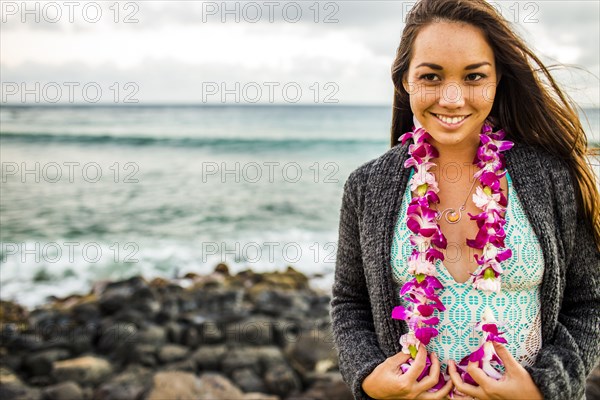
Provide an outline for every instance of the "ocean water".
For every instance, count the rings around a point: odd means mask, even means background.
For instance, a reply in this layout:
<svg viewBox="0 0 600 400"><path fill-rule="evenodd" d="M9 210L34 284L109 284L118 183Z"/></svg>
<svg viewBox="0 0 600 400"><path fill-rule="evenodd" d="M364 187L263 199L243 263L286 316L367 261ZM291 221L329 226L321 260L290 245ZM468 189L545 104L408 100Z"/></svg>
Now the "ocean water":
<svg viewBox="0 0 600 400"><path fill-rule="evenodd" d="M146 277L180 277L189 272L203 274L212 271L220 261L228 264L233 273L248 268L258 271L283 270L289 265L313 277L312 284L327 290L333 280L339 212L343 185L351 170L388 150L391 108L374 106L53 106L1 106L0 111L0 158L2 167L0 205L0 297L32 307L45 301L47 297L88 292L94 280L123 279L140 273ZM587 110L591 140L599 141L598 109Z"/></svg>

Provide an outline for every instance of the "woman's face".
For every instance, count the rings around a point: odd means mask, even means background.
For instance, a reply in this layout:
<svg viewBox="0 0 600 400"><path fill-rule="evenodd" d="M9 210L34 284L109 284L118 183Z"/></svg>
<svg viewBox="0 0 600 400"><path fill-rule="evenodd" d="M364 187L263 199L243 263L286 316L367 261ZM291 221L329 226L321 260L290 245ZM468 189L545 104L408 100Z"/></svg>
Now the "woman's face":
<svg viewBox="0 0 600 400"><path fill-rule="evenodd" d="M403 79L403 86L410 96L410 104L414 115L432 137L432 144L457 147L478 145L480 131L484 121L492 109L497 81L493 50L488 44L479 28L471 25L453 22L436 22L422 28L414 41L409 68Z"/></svg>

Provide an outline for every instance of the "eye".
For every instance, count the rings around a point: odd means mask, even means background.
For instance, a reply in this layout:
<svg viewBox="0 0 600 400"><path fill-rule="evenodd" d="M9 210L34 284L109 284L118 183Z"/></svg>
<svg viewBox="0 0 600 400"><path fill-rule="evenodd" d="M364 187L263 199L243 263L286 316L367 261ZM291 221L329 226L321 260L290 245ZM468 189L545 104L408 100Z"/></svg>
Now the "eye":
<svg viewBox="0 0 600 400"><path fill-rule="evenodd" d="M467 74L467 78L471 77L475 77L479 76L481 78L477 79L466 79L469 80L474 81L478 81L487 77L486 75L479 73L473 73L468 75Z"/></svg>
<svg viewBox="0 0 600 400"><path fill-rule="evenodd" d="M433 82L435 80L432 80L438 76L434 74L424 74L420 76L419 77L420 80L429 81Z"/></svg>

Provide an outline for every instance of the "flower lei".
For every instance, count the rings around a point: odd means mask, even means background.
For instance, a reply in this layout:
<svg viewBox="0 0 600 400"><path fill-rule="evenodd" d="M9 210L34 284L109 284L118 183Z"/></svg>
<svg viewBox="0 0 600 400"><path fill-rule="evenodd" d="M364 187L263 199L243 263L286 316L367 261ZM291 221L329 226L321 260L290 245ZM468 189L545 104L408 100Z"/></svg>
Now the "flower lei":
<svg viewBox="0 0 600 400"><path fill-rule="evenodd" d="M435 218L438 212L429 206L433 203L439 203L439 189L434 175L428 171L435 164L430 160L439 156L439 152L426 140L432 137L425 129L413 127L413 131L405 133L400 137L403 146L408 139L414 140L409 146L409 157L404 164L405 168L415 167L415 173L409 183L412 192L416 194L408 206L406 222L412 233L410 241L414 248L408 259L408 269L415 277L403 285L399 293L411 307L396 306L392 312L392 318L408 321L409 332L400 338L403 353L412 355L410 359L401 365L402 373L406 372L415 359L419 343L426 345L439 333L435 327L439 322L439 317L433 316L434 310L442 311L446 309L435 292L444 287L437 278L435 263L436 259L443 261L445 255L437 248L446 249L447 242ZM473 162L480 168L473 176L482 184L473 195L473 201L482 212L476 215L468 214L471 220L476 220L479 230L475 239L467 239L466 243L469 247L483 250L482 256L474 255L479 267L470 279L473 287L486 293L500 292L502 268L501 263L513 255L509 248L503 249L506 234L504 230L507 201L500 187L500 179L506 174L504 157L500 152L510 149L515 143L502 140L506 134L502 129L492 133L491 122L485 120L480 135L480 144ZM456 366L463 381L472 385L479 386L466 371L469 361L477 362L486 374L495 379L500 379L502 375L492 364L503 365L494 349L492 341L507 343L498 328L506 323L496 321L490 308L486 307L482 317L474 329L488 334L479 348L462 359ZM440 373L438 383L428 391L437 391L448 381L449 375ZM428 353L425 366L417 381L428 375L431 361ZM449 397L454 398L454 393L462 394L455 388Z"/></svg>

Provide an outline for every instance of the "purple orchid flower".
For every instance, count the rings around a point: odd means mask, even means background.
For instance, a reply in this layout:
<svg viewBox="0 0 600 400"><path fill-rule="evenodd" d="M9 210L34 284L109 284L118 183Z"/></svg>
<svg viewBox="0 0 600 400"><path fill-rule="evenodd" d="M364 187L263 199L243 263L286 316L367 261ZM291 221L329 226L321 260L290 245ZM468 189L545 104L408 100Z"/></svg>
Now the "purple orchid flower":
<svg viewBox="0 0 600 400"><path fill-rule="evenodd" d="M514 146L514 142L503 140L505 136L506 132L501 129L495 132L491 132L487 135L486 135L489 139L489 143L494 145L497 149L498 152L502 152L506 151L510 149ZM483 143L486 144L488 143Z"/></svg>
<svg viewBox="0 0 600 400"><path fill-rule="evenodd" d="M474 257L479 265L483 265L487 263L491 267L496 271L500 273L504 272L499 264L512 256L512 250L509 248L502 250L500 250L492 244L489 243L484 246L483 253L480 257L477 253Z"/></svg>
<svg viewBox="0 0 600 400"><path fill-rule="evenodd" d="M483 249L487 243L491 243L497 247L504 247L504 238L506 237L506 233L503 228L498 224L484 224L482 228L479 230L475 239L467 239L467 245L471 247L479 249Z"/></svg>
<svg viewBox="0 0 600 400"><path fill-rule="evenodd" d="M428 190L438 193L439 189L434 175L429 172L428 173L426 168L418 167L415 173L410 180L409 184L411 191L416 192L419 196L423 196Z"/></svg>
<svg viewBox="0 0 600 400"><path fill-rule="evenodd" d="M495 273L491 268L487 268L483 274L474 276L472 279L473 282L472 285L475 289L483 291L487 293L499 293L501 289L501 276L495 276L494 277ZM493 276L486 276L487 273Z"/></svg>
<svg viewBox="0 0 600 400"><path fill-rule="evenodd" d="M488 332L488 337L487 335L486 341L494 341L500 343L506 344L508 343L506 339L499 335L505 334L504 333L506 332L498 332L498 327L496 323L481 323L481 330L485 332Z"/></svg>
<svg viewBox="0 0 600 400"><path fill-rule="evenodd" d="M485 212L489 212L493 210L499 212L504 210L507 204L502 204L502 193L494 193L487 185L485 188L477 187L476 192L472 197L474 203ZM506 201L506 198L503 199Z"/></svg>
<svg viewBox="0 0 600 400"><path fill-rule="evenodd" d="M413 252L408 260L408 272L413 275L430 275L435 276L437 272L435 266L432 262L428 260L425 253ZM434 248L430 250L436 251Z"/></svg>
<svg viewBox="0 0 600 400"><path fill-rule="evenodd" d="M402 306L395 307L392 312L392 318L406 321L411 331L413 331L415 336L418 340L426 345L430 342L431 338L436 336L440 333L435 328L426 326L423 325L435 325L439 323L439 317L431 317L434 307L430 305L421 304L416 307L412 307L417 311L410 310Z"/></svg>
<svg viewBox="0 0 600 400"><path fill-rule="evenodd" d="M428 221L435 222L436 211L429 207L429 203L427 198L421 197L416 197L411 200L407 209L407 216L410 216L411 214L415 214L422 217Z"/></svg>
<svg viewBox="0 0 600 400"><path fill-rule="evenodd" d="M416 279L412 279L404 284L400 292L401 296L411 293L423 294L424 297L431 300L437 298L435 295L435 291L443 287L441 283L436 277L432 276L427 276L420 282Z"/></svg>
<svg viewBox="0 0 600 400"><path fill-rule="evenodd" d="M412 138L415 144L416 143L421 143L425 142L425 140L430 138L429 134L425 129L421 128L417 128L413 125L412 130L412 131L404 133L405 134L401 135L399 139L402 143L402 145L404 145L406 141Z"/></svg>
<svg viewBox="0 0 600 400"><path fill-rule="evenodd" d="M463 379L465 382L475 386L479 386L466 371L467 366L469 362L477 362L479 367L489 376L497 380L502 377L502 373L495 368L491 363L503 365L501 360L496 353L492 341L486 341L479 349L462 359L457 366L461 366L464 372Z"/></svg>
<svg viewBox="0 0 600 400"><path fill-rule="evenodd" d="M426 363L425 367L417 379L418 382L425 377L429 375L432 363L429 354L427 354L425 363ZM441 371L439 374L438 381L435 386L434 386L427 391L434 392L439 390L445 385L446 381ZM406 362L400 365L403 374L406 373L414 362L414 358L411 358Z"/></svg>
<svg viewBox="0 0 600 400"><path fill-rule="evenodd" d="M442 238L434 234L432 237L426 237L418 235L411 235L409 238L410 243L415 247L410 255L412 256L416 253L424 253L426 260L433 262L437 259L444 260L444 256L442 252L431 246L432 242L436 246L440 248L445 248L445 245L443 241L441 241Z"/></svg>
<svg viewBox="0 0 600 400"><path fill-rule="evenodd" d="M408 215L406 220L407 226L413 233L427 237L433 236L439 229L437 224L430 219L423 217L417 213L413 213Z"/></svg>
<svg viewBox="0 0 600 400"><path fill-rule="evenodd" d="M412 331L423 324L432 325L439 323L439 317L431 317L434 309L435 308L430 305L421 304L412 308L416 311L400 306L395 307L392 311L392 318L406 321Z"/></svg>
<svg viewBox="0 0 600 400"><path fill-rule="evenodd" d="M468 213L471 220L475 220L477 224L480 229L485 225L492 225L497 224L500 226L504 226L506 222L502 216L501 217L500 212L505 210L495 209L488 212L483 212L479 214L475 215Z"/></svg>
<svg viewBox="0 0 600 400"><path fill-rule="evenodd" d="M419 164L429 163L431 159L439 157L439 153L430 143L424 142L426 143L422 143L409 145L409 150L411 154L412 158L413 158L419 162Z"/></svg>
<svg viewBox="0 0 600 400"><path fill-rule="evenodd" d="M479 367L489 376L497 380L502 377L501 372L497 370L493 364L498 365L504 365L494 349L493 341L506 344L508 342L501 336L504 332L498 332L498 325L504 325L504 323L498 323L495 319L492 310L488 307L486 307L483 314L482 319L475 327L476 330L488 333L486 340L477 350L462 359L457 366L461 371L461 378L466 382L478 387L478 385L466 371L467 366L469 362L477 362Z"/></svg>
<svg viewBox="0 0 600 400"><path fill-rule="evenodd" d="M422 288L414 286L404 293L406 300L411 303L419 305L422 304L428 304L435 308L439 310L445 310L445 308L440 300L438 296L433 293L428 293ZM418 281L415 277L414 282Z"/></svg>

